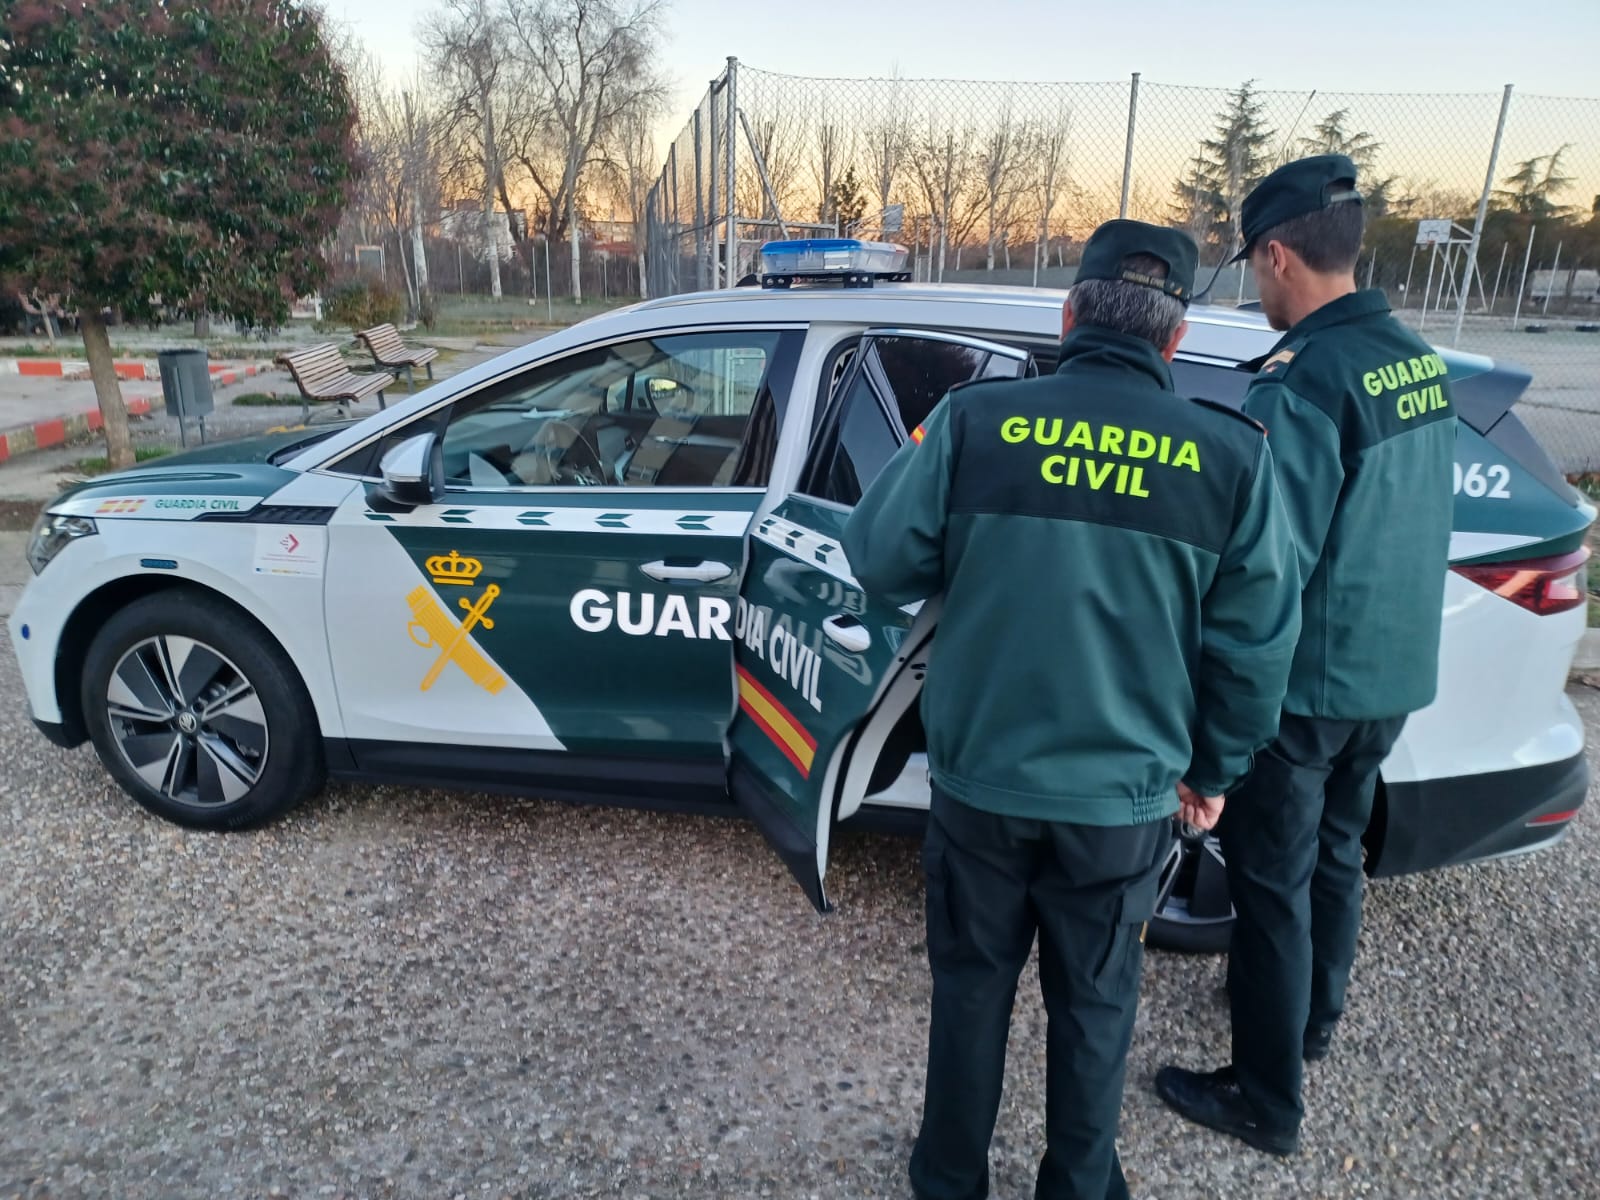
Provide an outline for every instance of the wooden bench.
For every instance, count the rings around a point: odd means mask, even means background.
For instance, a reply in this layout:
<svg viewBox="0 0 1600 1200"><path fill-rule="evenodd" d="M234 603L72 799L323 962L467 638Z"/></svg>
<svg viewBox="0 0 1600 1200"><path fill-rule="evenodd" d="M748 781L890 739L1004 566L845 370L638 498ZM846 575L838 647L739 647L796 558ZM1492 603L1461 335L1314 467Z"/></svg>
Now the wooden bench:
<svg viewBox="0 0 1600 1200"><path fill-rule="evenodd" d="M431 362L439 356L437 349L407 347L402 341L395 326L389 322L356 333L358 340L366 345L379 368L405 372L409 389L414 389L414 367L426 367L428 380L433 379Z"/></svg>
<svg viewBox="0 0 1600 1200"><path fill-rule="evenodd" d="M358 374L347 367L336 346L330 343L295 352L281 354L275 361L287 367L300 392L302 400L302 422L309 422L309 407L312 402L336 401L341 414L349 416L348 405L376 393L381 411L386 407L384 391L395 383L395 377L385 372Z"/></svg>

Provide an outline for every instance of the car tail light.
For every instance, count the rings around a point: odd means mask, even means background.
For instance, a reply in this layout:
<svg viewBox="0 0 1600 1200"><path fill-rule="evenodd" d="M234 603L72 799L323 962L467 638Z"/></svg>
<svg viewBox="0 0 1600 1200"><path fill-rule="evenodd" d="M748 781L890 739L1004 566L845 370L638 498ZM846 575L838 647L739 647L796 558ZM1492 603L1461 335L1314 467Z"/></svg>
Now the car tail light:
<svg viewBox="0 0 1600 1200"><path fill-rule="evenodd" d="M1560 556L1476 565L1462 565L1451 568L1459 575L1537 615L1551 615L1583 606L1586 602L1586 565L1590 552L1586 547Z"/></svg>
<svg viewBox="0 0 1600 1200"><path fill-rule="evenodd" d="M1569 822L1577 815L1578 809L1572 809L1540 815L1527 821L1525 826L1532 827L1542 827L1563 824Z"/></svg>

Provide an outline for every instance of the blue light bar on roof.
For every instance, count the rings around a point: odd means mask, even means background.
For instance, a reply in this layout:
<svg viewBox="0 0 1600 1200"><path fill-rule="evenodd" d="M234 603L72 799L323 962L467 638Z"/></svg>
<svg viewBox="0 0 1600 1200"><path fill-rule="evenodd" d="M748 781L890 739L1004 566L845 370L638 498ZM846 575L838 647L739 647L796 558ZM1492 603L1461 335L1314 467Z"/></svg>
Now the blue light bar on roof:
<svg viewBox="0 0 1600 1200"><path fill-rule="evenodd" d="M900 278L904 275L908 250L904 247L893 243L865 242L855 239L799 239L766 243L761 249L762 286L787 287L791 282L830 280L869 287L874 279Z"/></svg>

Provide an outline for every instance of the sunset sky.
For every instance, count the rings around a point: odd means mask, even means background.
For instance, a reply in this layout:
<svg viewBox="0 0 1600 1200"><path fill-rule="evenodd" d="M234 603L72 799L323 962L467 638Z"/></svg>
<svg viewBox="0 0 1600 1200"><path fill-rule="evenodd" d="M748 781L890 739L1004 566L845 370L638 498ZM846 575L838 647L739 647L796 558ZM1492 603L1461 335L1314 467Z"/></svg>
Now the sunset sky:
<svg viewBox="0 0 1600 1200"><path fill-rule="evenodd" d="M1151 0L1089 4L1060 0L936 0L890 5L877 0L811 0L796 5L748 0L675 0L668 9L664 65L678 87L674 116L679 120L730 53L751 66L792 74L933 77L1032 80L1111 80L1141 70L1145 78L1177 84L1226 85L1254 77L1264 89L1292 89L1309 85L1348 91L1439 91L1498 92L1507 81L1540 94L1591 96L1600 91L1593 52L1600 41L1600 4L1593 0L1546 0L1519 10L1477 0L1346 0L1335 6L1294 0L1240 0L1227 4ZM436 0L326 0L333 14L347 22L394 71L409 74L416 68L415 27ZM974 28L974 12L983 14L983 29Z"/></svg>
<svg viewBox="0 0 1600 1200"><path fill-rule="evenodd" d="M1475 196L1482 185L1503 85L1517 85L1497 175L1503 180L1515 163L1571 144L1561 162L1574 181L1565 201L1586 207L1600 186L1600 83L1593 65L1600 34L1600 0L1542 0L1524 21L1480 0L1346 0L1335 6L1297 0L1239 0L1232 4L1137 0L1115 5L1039 0L925 0L919 5L833 0L781 5L745 0L671 0L660 62L674 89L655 136L661 157L730 53L746 68L789 76L972 80L1106 82L1110 87L1074 89L1062 103L1070 112L1075 178L1105 199L1116 192L1121 171L1128 75L1142 72L1133 200L1153 196L1161 206L1230 89L1248 78L1270 93L1266 118L1283 152L1329 111L1348 109L1352 129L1371 130L1383 144L1378 172ZM440 0L326 0L328 9L379 57L395 81L416 78L423 65L416 49L418 25ZM777 113L868 123L885 93L867 84L816 85L745 73L739 101L752 120ZM923 89L910 85L923 99L915 111L981 127L1005 101L1005 87ZM1022 105L1058 101L1023 87ZM1551 97L1595 97L1578 103Z"/></svg>

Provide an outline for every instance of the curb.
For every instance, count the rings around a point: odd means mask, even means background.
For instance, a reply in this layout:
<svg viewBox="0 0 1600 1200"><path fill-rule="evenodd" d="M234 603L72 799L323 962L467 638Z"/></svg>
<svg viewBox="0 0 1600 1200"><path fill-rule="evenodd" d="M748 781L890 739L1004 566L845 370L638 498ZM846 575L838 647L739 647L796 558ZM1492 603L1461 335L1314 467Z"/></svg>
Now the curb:
<svg viewBox="0 0 1600 1200"><path fill-rule="evenodd" d="M0 465L18 456L62 445L72 439L102 429L104 418L97 407L44 421L0 431ZM68 360L0 359L0 374L15 374L48 377L64 377L79 367L87 371L87 365ZM261 362L231 367L219 363L210 365L213 386L228 386L272 369L272 363ZM148 416L165 409L164 396L125 396L124 403L130 417ZM118 376L123 379L160 380L157 364L118 362ZM141 373L132 375L134 367Z"/></svg>
<svg viewBox="0 0 1600 1200"><path fill-rule="evenodd" d="M29 358L0 358L0 375L17 375L26 377L61 378L87 375L89 368L85 360ZM160 381L158 362L147 360L123 360L114 362L113 366L118 378L124 381ZM220 361L207 364L212 376L227 376L216 380L219 385L225 385L272 368L270 362L260 362L239 367L230 367Z"/></svg>

